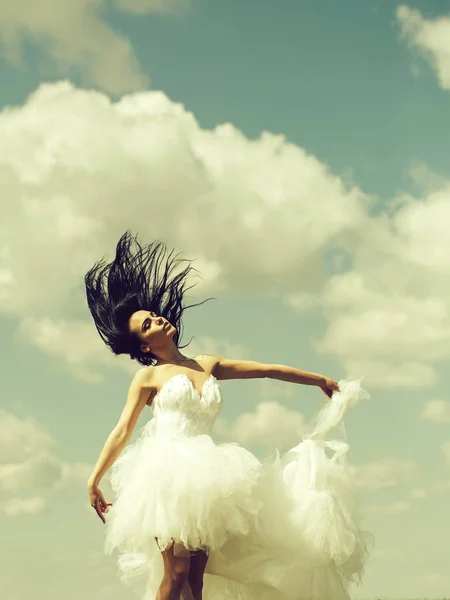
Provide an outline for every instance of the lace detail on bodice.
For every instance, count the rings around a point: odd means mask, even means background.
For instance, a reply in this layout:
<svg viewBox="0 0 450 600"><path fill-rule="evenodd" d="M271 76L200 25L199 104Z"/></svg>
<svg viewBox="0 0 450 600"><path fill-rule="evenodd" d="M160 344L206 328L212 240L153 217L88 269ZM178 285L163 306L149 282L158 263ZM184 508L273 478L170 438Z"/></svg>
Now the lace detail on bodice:
<svg viewBox="0 0 450 600"><path fill-rule="evenodd" d="M222 399L219 385L216 378L211 374L205 382L200 394L195 388L187 374L181 373L172 377L164 383L152 402L152 410L153 414L152 425L156 435L171 436L185 436L190 437L203 434L210 434L215 421L222 408Z"/></svg>

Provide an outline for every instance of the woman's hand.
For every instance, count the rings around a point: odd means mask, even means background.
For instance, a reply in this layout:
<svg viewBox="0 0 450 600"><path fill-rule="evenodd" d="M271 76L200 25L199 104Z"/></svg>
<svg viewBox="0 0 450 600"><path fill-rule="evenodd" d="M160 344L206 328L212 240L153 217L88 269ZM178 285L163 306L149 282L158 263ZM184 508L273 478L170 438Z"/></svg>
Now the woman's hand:
<svg viewBox="0 0 450 600"><path fill-rule="evenodd" d="M319 386L325 394L326 395L330 398L331 398L334 391L340 391L339 388L338 383L331 379L326 377L323 377L323 378L319 384Z"/></svg>
<svg viewBox="0 0 450 600"><path fill-rule="evenodd" d="M88 492L91 506L94 507L100 519L105 523L105 519L102 512L108 513L108 507L113 505L111 503L107 503L100 489L97 484L88 483Z"/></svg>

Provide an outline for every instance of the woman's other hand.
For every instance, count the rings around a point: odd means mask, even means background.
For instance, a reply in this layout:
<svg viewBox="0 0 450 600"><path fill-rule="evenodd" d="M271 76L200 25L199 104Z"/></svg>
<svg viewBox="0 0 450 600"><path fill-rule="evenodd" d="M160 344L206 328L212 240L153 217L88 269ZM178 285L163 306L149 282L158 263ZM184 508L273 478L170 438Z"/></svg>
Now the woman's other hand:
<svg viewBox="0 0 450 600"><path fill-rule="evenodd" d="M330 398L332 398L333 392L336 391L340 391L339 388L338 383L331 379L326 377L324 377L322 381L319 384L319 386L325 394L326 395Z"/></svg>
<svg viewBox="0 0 450 600"><path fill-rule="evenodd" d="M104 524L106 522L105 518L103 514L108 512L108 507L113 505L111 503L107 503L100 488L96 484L88 483L88 492L91 506L95 509L99 517Z"/></svg>

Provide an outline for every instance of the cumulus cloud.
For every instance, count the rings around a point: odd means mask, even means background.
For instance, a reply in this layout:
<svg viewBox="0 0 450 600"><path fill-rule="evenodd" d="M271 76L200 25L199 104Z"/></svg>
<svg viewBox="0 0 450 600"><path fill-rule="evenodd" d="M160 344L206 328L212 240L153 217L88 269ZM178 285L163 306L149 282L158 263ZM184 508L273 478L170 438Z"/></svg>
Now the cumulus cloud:
<svg viewBox="0 0 450 600"><path fill-rule="evenodd" d="M75 73L85 84L97 86L111 93L117 94L131 89L142 88L148 86L148 81L139 66L129 41L109 26L102 14L102 3L97 0L27 0L20 2L2 2L0 6L0 38L6 58L17 63L23 60L23 42L34 43L49 57L54 74L61 76Z"/></svg>
<svg viewBox="0 0 450 600"><path fill-rule="evenodd" d="M401 28L402 35L408 42L410 46L417 49L428 59L436 74L441 88L446 89L450 89L450 16L441 16L435 19L425 19L419 10L410 7L406 5L402 5L397 8L396 15Z"/></svg>
<svg viewBox="0 0 450 600"><path fill-rule="evenodd" d="M1 222L0 274L4 283L0 297L0 311L23 320L19 332L45 352L54 344L79 375L93 376L82 369L81 362L100 361L94 342L88 339L82 320L90 321L85 302L82 282L84 273L100 257L112 254L117 240L127 228L139 233L142 240L162 239L193 260L203 277L195 291L196 298L221 291L266 292L268 283L280 293L299 284L315 290L325 276L322 267L324 246L341 232L358 228L367 209L368 199L357 187L347 186L313 156L279 136L265 133L257 140L249 140L229 123L212 130L201 130L193 115L160 92L135 93L115 103L101 93L75 89L70 83L42 85L22 107L5 109L0 116L0 175L7 218ZM74 343L64 344L69 337Z"/></svg>
<svg viewBox="0 0 450 600"><path fill-rule="evenodd" d="M6 516L12 517L19 516L26 514L33 515L41 513L45 510L46 506L45 499L38 497L26 498L28 499L17 498L13 498L0 505L0 508Z"/></svg>
<svg viewBox="0 0 450 600"><path fill-rule="evenodd" d="M0 465L0 490L11 493L17 491L27 491L35 489L40 491L48 489L52 489L61 477L61 463L52 456L43 453L39 455L30 457L21 463Z"/></svg>
<svg viewBox="0 0 450 600"><path fill-rule="evenodd" d="M160 92L134 93L115 103L101 93L76 89L67 82L41 86L22 107L5 109L0 116L0 176L7 218L0 223L0 312L20 320L19 336L44 351L61 357L75 375L94 381L101 370L117 364L131 372L135 367L127 360L119 362L102 349L87 311L82 282L85 271L100 257L112 254L118 238L127 228L139 233L144 241L160 239L193 260L203 276L189 301L228 291L235 293L266 293L275 290L294 311L320 310L330 326L314 346L317 352L339 358L349 378L364 376L368 387L430 387L437 382L435 363L450 358L449 267L450 241L445 228L450 219L450 181L428 177L422 165L419 180L427 183L422 198L402 194L392 200L385 213L375 217L369 215L370 200L359 188L346 184L315 157L277 135L267 133L251 141L229 123L203 131L192 114ZM198 345L195 339L188 352L214 352Z"/></svg>
<svg viewBox="0 0 450 600"><path fill-rule="evenodd" d="M34 44L47 60L46 71L58 76L77 75L84 84L92 85L113 94L120 94L127 91L146 88L149 84L149 79L140 67L132 47L128 39L110 26L106 17L106 10L111 7L124 12L141 15L153 12L171 14L186 10L190 3L186 0L85 0L23 0L19 2L0 2L0 46L5 57L16 64L23 61L25 53L23 49L25 44Z"/></svg>
<svg viewBox="0 0 450 600"><path fill-rule="evenodd" d="M433 367L422 363L412 362L401 362L401 353L391 360L384 361L371 359L369 355L366 360L360 360L353 358L354 352L353 348L349 348L349 352L350 356L343 356L332 348L325 350L326 346L319 343L316 347L319 352L324 352L341 356L342 362L345 366L346 372L352 378L356 378L362 374L364 374L365 381L368 388L388 389L397 388L417 388L432 387L437 381L437 375ZM365 342L366 348L365 353L368 354L367 344ZM330 339L329 331L326 338ZM332 323L330 329L334 328Z"/></svg>
<svg viewBox="0 0 450 600"><path fill-rule="evenodd" d="M254 411L241 414L233 423L228 425L227 432L230 438L244 445L254 445L273 448L286 448L295 445L301 441L302 437L309 429L303 414L289 409L274 401L258 403ZM224 425L219 432L224 433Z"/></svg>
<svg viewBox="0 0 450 600"><path fill-rule="evenodd" d="M357 484L362 488L368 490L376 490L395 486L403 482L411 480L416 472L416 463L412 460L408 460L395 457L384 457L358 467L354 466L350 467L355 477Z"/></svg>
<svg viewBox="0 0 450 600"><path fill-rule="evenodd" d="M420 419L428 421L433 423L450 424L450 402L440 399L433 399L435 400L430 400L425 403L420 414Z"/></svg>
<svg viewBox="0 0 450 600"><path fill-rule="evenodd" d="M68 463L59 459L55 452L56 442L40 423L29 417L19 417L5 410L0 410L0 508L6 516L16 516L20 514L36 514L44 510L46 506L45 496L53 492L64 489L77 481L86 481L93 467L85 463Z"/></svg>
<svg viewBox="0 0 450 600"><path fill-rule="evenodd" d="M21 321L17 331L18 337L24 343L31 344L40 350L55 358L60 363L65 364L66 369L79 378L85 381L96 383L104 379L104 370L110 368L121 368L132 376L142 367L135 361L131 361L128 356L116 356L106 348L91 323L77 320L69 321L63 319L55 320L47 316L40 319L25 319Z"/></svg>
<svg viewBox="0 0 450 600"><path fill-rule="evenodd" d="M39 423L36 420L29 416L21 418L3 409L0 409L0 464L18 463L24 460L29 456L33 456L40 452L48 452L52 451L55 445L55 441L49 432Z"/></svg>
<svg viewBox="0 0 450 600"><path fill-rule="evenodd" d="M363 376L370 387L430 387L437 382L435 363L450 358L450 316L447 299L450 289L448 284L450 243L444 226L450 217L450 183L446 181L428 188L423 197L418 198L403 194L392 201L385 214L371 219L360 230L340 240L341 246L347 248L348 266L328 279L320 293L302 302L294 295L289 300L296 311L308 309L308 305L321 307L330 325L323 337L315 343L316 352L339 357L349 377Z"/></svg>

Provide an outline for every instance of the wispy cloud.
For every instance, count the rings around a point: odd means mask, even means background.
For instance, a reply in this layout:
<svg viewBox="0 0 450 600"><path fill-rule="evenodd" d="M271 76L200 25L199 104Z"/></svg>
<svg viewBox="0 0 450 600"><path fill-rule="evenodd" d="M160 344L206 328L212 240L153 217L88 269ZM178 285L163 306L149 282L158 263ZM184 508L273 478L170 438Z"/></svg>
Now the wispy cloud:
<svg viewBox="0 0 450 600"><path fill-rule="evenodd" d="M376 490L395 486L403 482L413 479L417 468L415 461L400 458L392 456L388 456L373 461L364 465L351 467L352 471L359 486L367 490Z"/></svg>
<svg viewBox="0 0 450 600"><path fill-rule="evenodd" d="M85 463L69 463L58 458L56 452L56 441L39 422L29 417L19 417L5 410L0 410L0 456L2 461L0 465L0 510L7 516L18 516L22 514L36 514L45 510L47 496L64 489L75 482L86 481L93 467Z"/></svg>
<svg viewBox="0 0 450 600"><path fill-rule="evenodd" d="M3 503L0 507L6 516L13 517L26 514L33 515L38 514L44 511L46 506L46 503L44 499L40 497L27 498L29 499L15 498L11 499Z"/></svg>
<svg viewBox="0 0 450 600"><path fill-rule="evenodd" d="M397 8L396 15L400 25L402 34L412 48L416 48L428 59L436 74L441 88L448 90L450 89L450 16L441 16L435 19L426 19L419 10L410 7L406 5L402 5Z"/></svg>
<svg viewBox="0 0 450 600"><path fill-rule="evenodd" d="M115 7L117 10L137 15L143 15L149 13L175 14L186 10L189 6L188 0L108 0L104 3L100 0L26 0L19 2L0 2L0 42L5 58L14 63L19 63L25 59L23 48L26 43L35 45L40 52L50 60L46 68L54 75L65 76L76 74L85 85L97 87L113 94L118 94L129 91L149 87L149 78L140 67L130 41L110 25L107 18L107 9Z"/></svg>
<svg viewBox="0 0 450 600"><path fill-rule="evenodd" d="M420 413L420 419L434 423L446 424L450 424L450 402L440 399L435 399L429 400L424 404Z"/></svg>

